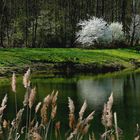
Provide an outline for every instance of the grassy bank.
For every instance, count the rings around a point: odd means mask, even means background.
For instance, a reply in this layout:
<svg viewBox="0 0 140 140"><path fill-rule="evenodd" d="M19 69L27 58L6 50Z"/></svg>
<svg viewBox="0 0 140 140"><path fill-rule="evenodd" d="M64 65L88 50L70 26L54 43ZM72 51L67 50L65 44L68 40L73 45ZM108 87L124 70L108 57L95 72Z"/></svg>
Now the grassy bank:
<svg viewBox="0 0 140 140"><path fill-rule="evenodd" d="M140 53L137 52L133 50L125 49L116 49L106 50L108 49L101 50L97 50L73 49L68 49L60 48L56 49L52 48L47 48L43 49L37 48L33 49L29 49L23 48L25 49L1 49L0 52L0 73L3 74L7 71L15 70L19 71L26 67L34 67L35 69L53 71L58 71L56 70L65 71L77 71L88 71L92 72L101 70L101 72L104 71L112 71L121 69L126 68L132 68L140 65Z"/></svg>

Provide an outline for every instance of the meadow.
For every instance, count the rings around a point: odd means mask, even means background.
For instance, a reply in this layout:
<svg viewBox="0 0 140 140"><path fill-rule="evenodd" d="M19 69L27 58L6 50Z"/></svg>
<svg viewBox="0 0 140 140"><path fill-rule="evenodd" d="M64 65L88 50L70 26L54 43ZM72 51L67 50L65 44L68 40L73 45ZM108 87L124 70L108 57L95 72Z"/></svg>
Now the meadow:
<svg viewBox="0 0 140 140"><path fill-rule="evenodd" d="M66 66L69 66L70 71L73 69L74 72L78 71L79 72L83 71L84 72L106 72L124 69L131 69L139 66L140 61L139 52L135 50L129 49L112 49L94 50L75 48L71 48L67 49L63 48L40 48L30 48L32 49L26 48L15 48L11 49L7 48L9 49L1 49L0 52L0 74L3 75L7 75L12 72L10 71L18 71L18 73L22 73L24 69L30 66L33 68L37 70L41 69L41 70L45 69L48 73L53 71L67 71Z"/></svg>

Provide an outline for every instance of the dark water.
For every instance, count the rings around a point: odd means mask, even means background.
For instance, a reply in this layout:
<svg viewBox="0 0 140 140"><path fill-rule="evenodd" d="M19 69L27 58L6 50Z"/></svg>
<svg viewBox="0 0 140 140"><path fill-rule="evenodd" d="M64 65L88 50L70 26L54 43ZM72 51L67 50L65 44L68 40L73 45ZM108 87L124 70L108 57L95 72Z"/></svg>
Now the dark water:
<svg viewBox="0 0 140 140"><path fill-rule="evenodd" d="M37 87L37 96L36 101L42 101L44 97L48 94L53 90L59 90L58 105L58 112L57 119L62 122L62 127L65 128L68 126L68 104L67 97L71 97L74 100L77 112L85 99L87 100L88 106L87 113L89 113L93 110L97 111L96 112L95 117L92 123L92 128L97 138L103 131L103 127L101 123L101 115L104 103L106 102L111 92L114 92L114 102L113 111L116 111L118 115L118 123L119 127L123 130L123 135L125 140L129 140L133 139L135 131L135 127L138 122L140 125L140 73L129 73L131 74L106 75L102 75L98 76L92 75L64 76L65 75L53 76L47 76L46 74L36 75L32 76L32 80L33 84ZM8 79L0 79L0 99L2 100L6 92L8 95L8 104L5 117L11 119L15 116L14 101L14 95L11 91L10 82L10 78ZM17 82L18 86L17 87L17 92L18 108L22 106L23 97L24 99L25 90L22 85L22 79L20 75Z"/></svg>

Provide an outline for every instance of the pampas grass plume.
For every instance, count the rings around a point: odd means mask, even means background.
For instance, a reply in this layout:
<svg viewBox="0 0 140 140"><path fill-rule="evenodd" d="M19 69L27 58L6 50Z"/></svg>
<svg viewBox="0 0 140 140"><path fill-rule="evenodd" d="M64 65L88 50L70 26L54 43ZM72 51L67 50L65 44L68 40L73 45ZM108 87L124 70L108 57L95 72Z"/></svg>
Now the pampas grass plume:
<svg viewBox="0 0 140 140"><path fill-rule="evenodd" d="M12 76L12 82L11 84L12 90L15 94L16 92L16 76L14 72Z"/></svg>

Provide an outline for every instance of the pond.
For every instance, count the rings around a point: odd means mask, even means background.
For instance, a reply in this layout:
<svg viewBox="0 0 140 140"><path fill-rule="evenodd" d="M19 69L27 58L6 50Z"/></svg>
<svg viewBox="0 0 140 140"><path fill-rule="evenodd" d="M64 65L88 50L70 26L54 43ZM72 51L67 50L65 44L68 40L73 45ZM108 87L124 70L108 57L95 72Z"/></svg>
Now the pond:
<svg viewBox="0 0 140 140"><path fill-rule="evenodd" d="M42 101L45 96L50 93L54 90L59 90L58 102L58 106L57 119L61 121L63 129L61 130L64 131L68 126L68 97L72 98L75 104L77 113L86 98L88 105L87 114L94 110L96 111L94 119L91 127L97 138L104 130L104 129L101 123L101 116L103 108L104 103L106 103L112 91L114 94L114 100L113 111L117 112L118 118L118 123L119 127L123 130L123 136L125 140L130 140L134 138L136 124L140 122L140 73L133 73L124 74L120 74L94 75L90 74L86 75L80 74L82 75L56 75L38 74L32 75L32 81L33 85L35 85L37 89L37 93L36 102ZM0 79L0 99L2 99L7 92L8 96L8 104L5 117L8 117L11 121L15 115L14 97L14 93L11 92L10 78ZM17 82L17 94L18 108L21 108L24 97L25 91L22 84L22 76L19 76Z"/></svg>

